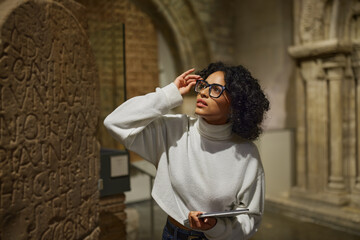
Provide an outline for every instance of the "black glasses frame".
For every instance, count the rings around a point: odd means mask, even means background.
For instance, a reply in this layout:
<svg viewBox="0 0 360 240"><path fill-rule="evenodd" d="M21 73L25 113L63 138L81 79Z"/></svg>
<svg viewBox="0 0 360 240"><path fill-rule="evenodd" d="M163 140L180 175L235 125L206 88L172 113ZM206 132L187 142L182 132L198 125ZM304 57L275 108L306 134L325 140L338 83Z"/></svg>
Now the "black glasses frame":
<svg viewBox="0 0 360 240"><path fill-rule="evenodd" d="M223 91L228 89L224 86L223 85L214 83L215 84L210 84L204 80L197 80L196 82L195 89L194 87L195 92L200 93L201 90L199 91L196 90L198 86L200 83L204 83L205 84L208 89L209 87L209 96L213 98L218 98L223 94L221 93L225 92ZM220 93L217 97L213 96L212 97L211 91L213 86L218 86L222 88L220 89L222 89Z"/></svg>

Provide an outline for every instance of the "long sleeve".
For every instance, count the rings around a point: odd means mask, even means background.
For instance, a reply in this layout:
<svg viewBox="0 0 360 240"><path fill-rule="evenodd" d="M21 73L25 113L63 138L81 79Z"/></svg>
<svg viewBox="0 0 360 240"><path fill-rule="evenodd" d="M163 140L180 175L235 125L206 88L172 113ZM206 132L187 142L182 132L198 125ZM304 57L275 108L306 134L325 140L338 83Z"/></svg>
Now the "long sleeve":
<svg viewBox="0 0 360 240"><path fill-rule="evenodd" d="M152 192L152 196L161 208L170 216L180 223L187 219L189 211L221 211L238 207L248 207L251 213L242 215L232 219L219 219L216 225L205 233L208 238L214 240L248 239L258 228L263 210L264 196L264 176L259 154L255 145L238 137L233 135L231 123L222 125L212 125L200 118L193 118L186 115L167 115L170 109L180 105L183 99L176 86L173 83L163 88L158 88L155 92L130 99L117 108L105 119L104 124L115 139L124 144L126 148L137 153L145 159L153 163L158 168Z"/></svg>
<svg viewBox="0 0 360 240"><path fill-rule="evenodd" d="M236 217L232 218L218 218L217 224L211 229L205 232L205 235L210 239L222 240L249 239L252 235L256 233L260 225L262 217L264 206L264 197L265 193L264 180L264 174L265 173L261 172L257 174L255 179L252 184L248 187L246 192L242 196L238 196L239 207L245 208L243 207L249 208L250 212L249 214L241 214Z"/></svg>
<svg viewBox="0 0 360 240"><path fill-rule="evenodd" d="M126 148L137 153L145 159L157 164L160 155L165 149L166 134L168 130L161 117L171 109L181 104L183 99L180 93L175 85L172 83L162 88L157 88L155 92L132 98L128 100L117 108L104 119L104 124L112 136L120 142L124 144Z"/></svg>

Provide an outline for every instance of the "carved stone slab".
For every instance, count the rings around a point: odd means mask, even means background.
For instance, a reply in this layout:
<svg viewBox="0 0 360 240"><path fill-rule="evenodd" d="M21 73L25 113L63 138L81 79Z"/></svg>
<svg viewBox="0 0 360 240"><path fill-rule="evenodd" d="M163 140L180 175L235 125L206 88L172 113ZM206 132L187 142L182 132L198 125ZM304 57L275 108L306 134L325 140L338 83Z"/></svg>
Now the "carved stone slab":
<svg viewBox="0 0 360 240"><path fill-rule="evenodd" d="M68 7L72 5L79 7L77 3L70 1L55 2L51 1L17 1L17 5L10 0L1 3L1 13L7 13L0 26L0 225L0 239L95 239L99 236L98 223L98 200L97 181L99 177L99 147L95 134L98 122L98 89L96 72L86 32Z"/></svg>

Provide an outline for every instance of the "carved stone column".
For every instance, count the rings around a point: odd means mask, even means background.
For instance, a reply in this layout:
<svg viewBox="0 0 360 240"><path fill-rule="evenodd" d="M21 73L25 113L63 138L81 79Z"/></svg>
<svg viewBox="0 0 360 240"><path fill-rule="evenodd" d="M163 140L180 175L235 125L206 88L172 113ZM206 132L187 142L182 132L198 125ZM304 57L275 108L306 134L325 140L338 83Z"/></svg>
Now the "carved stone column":
<svg viewBox="0 0 360 240"><path fill-rule="evenodd" d="M359 152L360 148L360 80L359 82L360 76L360 66L357 66L357 79L358 79L356 87L356 94L357 100L356 98L357 104L356 103L357 109L356 108L357 113L357 127L358 125L357 132L357 147L358 151L356 165L356 170L355 185L354 190L352 194L352 204L356 205L356 206L360 207L360 156Z"/></svg>
<svg viewBox="0 0 360 240"><path fill-rule="evenodd" d="M329 159L329 179L328 188L331 192L335 192L337 193L345 191L343 159L343 141L343 115L342 92L342 83L345 79L346 57L342 54L328 60L324 64L324 69L326 69L327 74L327 78L329 82L329 120L330 118L329 125L330 134L329 139L329 148L330 152Z"/></svg>
<svg viewBox="0 0 360 240"><path fill-rule="evenodd" d="M297 101L296 100L297 115L296 141L296 185L293 187L303 191L307 188L307 172L306 155L307 151L306 144L306 121L305 116L306 118L305 110L306 112L305 89L305 81L301 74L301 70L297 69L296 80L295 78L296 84L296 93Z"/></svg>
<svg viewBox="0 0 360 240"><path fill-rule="evenodd" d="M360 83L360 23L360 1L294 0L294 46L289 48L289 53L297 64L296 90L297 108L296 166L295 173L297 181L295 186L291 189L289 198L276 199L270 202L272 208L278 208L283 212L305 217L326 225L360 234L359 220L360 208Z"/></svg>
<svg viewBox="0 0 360 240"><path fill-rule="evenodd" d="M299 109L298 124L299 129L297 130L300 134L297 138L297 157L296 170L297 184L292 190L292 196L302 198L307 198L312 200L326 202L338 205L342 205L348 202L344 177L343 130L344 121L342 112L344 107L343 100L343 83L345 80L345 70L348 64L347 56L351 51L351 45L346 43L341 43L335 40L331 40L321 42L293 47L289 49L291 55L297 59L300 73L297 86L299 86L297 100L303 107Z"/></svg>
<svg viewBox="0 0 360 240"><path fill-rule="evenodd" d="M351 57L352 66L354 74L356 81L355 89L356 113L356 124L357 128L356 135L356 146L357 150L356 159L352 167L354 169L351 173L353 177L352 181L351 196L351 204L360 207L360 30L360 1L354 1L353 6L351 10L349 21L348 32L349 37L353 45L353 51Z"/></svg>
<svg viewBox="0 0 360 240"><path fill-rule="evenodd" d="M354 51L352 57L352 64L355 75L356 80L357 78L356 87L356 113L357 119L356 117L357 131L357 146L358 152L356 161L355 166L356 169L355 174L355 184L353 189L352 198L352 204L356 205L356 206L360 207L360 153L359 155L360 146L360 94L360 45L356 44L354 47Z"/></svg>
<svg viewBox="0 0 360 240"><path fill-rule="evenodd" d="M306 60L301 62L301 70L305 83L305 97L306 107L305 111L306 127L306 146L307 152L305 162L306 160L307 172L306 171L307 179L307 184L306 189L312 193L317 193L323 190L326 184L326 178L324 169L326 169L328 154L328 147L327 143L329 134L328 127L328 102L327 82L321 60Z"/></svg>

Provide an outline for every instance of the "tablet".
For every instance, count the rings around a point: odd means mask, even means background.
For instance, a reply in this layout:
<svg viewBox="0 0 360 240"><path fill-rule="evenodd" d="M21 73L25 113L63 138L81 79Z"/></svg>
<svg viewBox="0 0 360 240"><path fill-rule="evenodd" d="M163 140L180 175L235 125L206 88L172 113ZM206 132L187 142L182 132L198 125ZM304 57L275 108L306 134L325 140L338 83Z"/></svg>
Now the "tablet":
<svg viewBox="0 0 360 240"><path fill-rule="evenodd" d="M228 211L216 212L212 212L204 213L198 216L198 218L215 217L231 217L236 216L240 214L248 213L249 211L249 209L239 209L235 210Z"/></svg>

